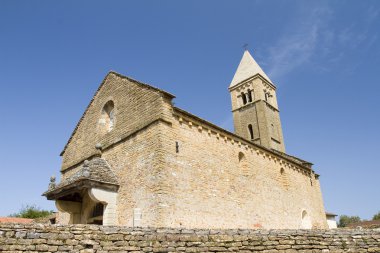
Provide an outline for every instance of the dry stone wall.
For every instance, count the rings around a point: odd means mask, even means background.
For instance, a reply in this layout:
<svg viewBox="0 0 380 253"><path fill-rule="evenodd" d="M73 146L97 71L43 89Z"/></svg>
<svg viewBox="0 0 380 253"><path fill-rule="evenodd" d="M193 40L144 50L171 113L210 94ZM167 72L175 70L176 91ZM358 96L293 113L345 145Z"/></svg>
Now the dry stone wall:
<svg viewBox="0 0 380 253"><path fill-rule="evenodd" d="M38 224L28 225L0 224L0 252L8 253L39 252L80 252L84 253L123 252L245 252L278 253L292 253L299 252L306 253L375 252L380 252L380 230L245 230L241 229L231 230L181 229L112 227L91 225L72 225L68 226L58 225L46 225Z"/></svg>

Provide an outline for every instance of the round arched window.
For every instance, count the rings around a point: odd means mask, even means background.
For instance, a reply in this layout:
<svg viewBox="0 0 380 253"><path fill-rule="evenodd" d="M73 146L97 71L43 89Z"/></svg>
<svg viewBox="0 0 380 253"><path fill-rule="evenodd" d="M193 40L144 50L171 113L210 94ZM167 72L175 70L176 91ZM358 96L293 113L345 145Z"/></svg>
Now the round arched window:
<svg viewBox="0 0 380 253"><path fill-rule="evenodd" d="M279 180L282 186L286 189L290 188L289 187L289 183L288 176L284 169L285 168L282 168L280 169Z"/></svg>
<svg viewBox="0 0 380 253"><path fill-rule="evenodd" d="M310 217L306 210L304 210L302 211L301 224L301 229L311 229L312 227L312 225Z"/></svg>
<svg viewBox="0 0 380 253"><path fill-rule="evenodd" d="M104 106L102 110L102 113L100 123L103 125L107 132L109 132L114 128L115 122L114 106L114 102L112 101L108 101Z"/></svg>
<svg viewBox="0 0 380 253"><path fill-rule="evenodd" d="M239 163L239 167L243 174L243 175L248 176L249 174L249 169L247 160L245 155L241 152L240 151L238 155Z"/></svg>

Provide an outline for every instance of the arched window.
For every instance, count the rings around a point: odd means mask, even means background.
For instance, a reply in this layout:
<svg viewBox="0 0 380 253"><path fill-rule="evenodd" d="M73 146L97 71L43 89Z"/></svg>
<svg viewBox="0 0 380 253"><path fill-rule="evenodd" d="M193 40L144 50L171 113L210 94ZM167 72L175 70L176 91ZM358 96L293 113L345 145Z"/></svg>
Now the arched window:
<svg viewBox="0 0 380 253"><path fill-rule="evenodd" d="M248 98L248 102L252 102L252 96L251 91L252 90L248 89L248 93L247 94Z"/></svg>
<svg viewBox="0 0 380 253"><path fill-rule="evenodd" d="M288 189L289 185L288 175L287 174L284 169L285 168L281 168L280 170L279 181L284 188L287 189Z"/></svg>
<svg viewBox="0 0 380 253"><path fill-rule="evenodd" d="M301 229L311 229L312 227L312 225L311 220L306 210L303 210L302 212L301 225Z"/></svg>
<svg viewBox="0 0 380 253"><path fill-rule="evenodd" d="M242 172L243 175L248 176L249 174L249 170L247 160L245 156L242 152L239 152L238 159L239 157L239 168Z"/></svg>
<svg viewBox="0 0 380 253"><path fill-rule="evenodd" d="M104 106L102 110L101 122L105 127L108 133L109 132L113 129L115 124L114 105L113 101L108 101Z"/></svg>
<svg viewBox="0 0 380 253"><path fill-rule="evenodd" d="M244 106L247 102L247 99L245 93L242 92L241 94Z"/></svg>
<svg viewBox="0 0 380 253"><path fill-rule="evenodd" d="M245 155L241 152L240 151L238 157L239 159L239 163L243 162L245 159Z"/></svg>
<svg viewBox="0 0 380 253"><path fill-rule="evenodd" d="M253 140L254 139L253 128L251 124L249 124L248 127L249 132L250 136L250 139Z"/></svg>

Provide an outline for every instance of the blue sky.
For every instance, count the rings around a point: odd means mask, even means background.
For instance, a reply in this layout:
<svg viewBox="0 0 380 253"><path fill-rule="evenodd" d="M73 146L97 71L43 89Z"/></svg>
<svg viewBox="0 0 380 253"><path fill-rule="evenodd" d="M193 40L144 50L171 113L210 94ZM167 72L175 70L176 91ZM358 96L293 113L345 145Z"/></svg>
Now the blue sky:
<svg viewBox="0 0 380 253"><path fill-rule="evenodd" d="M339 214L356 215L368 219L380 210L380 166L377 158L380 140L380 107L378 103L380 91L380 1L136 1L33 1L1 0L0 5L0 109L2 117L0 127L0 217L18 211L23 204L34 204L47 209L54 209L54 204L40 196L47 188L51 174L59 176L60 160L59 155L81 115L107 72L113 70L158 87L176 95L175 104L180 107L232 131L232 117L228 87L243 53L243 44L248 43L250 52L276 85L287 153L311 161L320 177L326 210Z"/></svg>

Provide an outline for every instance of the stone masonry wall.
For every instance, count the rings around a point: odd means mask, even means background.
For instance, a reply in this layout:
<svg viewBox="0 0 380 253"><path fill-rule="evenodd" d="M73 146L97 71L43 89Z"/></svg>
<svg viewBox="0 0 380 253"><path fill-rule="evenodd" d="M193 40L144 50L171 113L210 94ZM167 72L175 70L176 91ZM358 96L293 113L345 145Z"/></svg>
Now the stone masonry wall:
<svg viewBox="0 0 380 253"><path fill-rule="evenodd" d="M170 98L161 92L122 77L112 72L107 75L99 90L94 97L85 113L84 119L80 121L62 156L62 171L65 172L69 168L73 169L79 163L93 155L97 154L96 145L98 143L102 144L103 148L107 148L107 146L132 134L136 131L159 119L170 120L171 116ZM102 125L99 121L104 105L109 101L113 101L115 108L115 118L114 127L112 131L105 133ZM69 172L66 174L62 174L63 178L74 172Z"/></svg>
<svg viewBox="0 0 380 253"><path fill-rule="evenodd" d="M260 144L268 148L273 148L280 151L285 152L285 148L284 143L280 118L276 96L276 91L274 87L266 83L261 77L257 76L230 90L231 96L235 133L247 139L251 139L249 134L248 125L251 124L253 128L255 143ZM249 102L245 105L243 105L241 93L247 93L248 89L253 93L253 102ZM268 92L272 95L266 101L265 96L265 92Z"/></svg>
<svg viewBox="0 0 380 253"><path fill-rule="evenodd" d="M120 188L118 192L117 206L118 224L129 226L133 226L133 208L141 208L144 219L140 225L161 226L160 207L160 197L164 195L161 188L160 173L162 166L159 134L159 124L165 124L172 119L171 97L168 95L111 72L107 76L87 109L84 117L80 122L63 154L62 171L62 179L69 177L80 169L85 159L90 159L94 155L101 155L95 147L97 143L102 144L101 156L108 162L119 180ZM113 130L106 133L102 132L102 127L99 123L103 107L109 101L113 101L115 106L115 121ZM59 223L68 224L68 214L60 213Z"/></svg>
<svg viewBox="0 0 380 253"><path fill-rule="evenodd" d="M305 253L380 252L380 230L370 230L236 230L204 230L149 228L107 227L92 225L76 225L68 226L46 225L39 224L29 225L0 224L0 252L7 253L18 253L27 252L31 253L44 252L79 252L83 253L124 252L242 252L283 253L293 253L300 252Z"/></svg>
<svg viewBox="0 0 380 253"><path fill-rule="evenodd" d="M303 222L302 213L305 211L309 217L311 227L322 229L327 227L321 192L318 178L310 171L306 172L301 168L283 160L235 138L176 110L176 119L171 126L164 127L164 141L165 159L166 168L163 175L168 185L168 198L162 202L165 209L166 226L175 227L200 228L246 228L283 229L288 228L295 229L308 227L302 227ZM245 162L238 159L242 155L246 158ZM176 152L176 141L179 147Z"/></svg>
<svg viewBox="0 0 380 253"><path fill-rule="evenodd" d="M160 126L168 123L156 122L128 137L123 141L112 147L103 151L102 156L107 161L117 177L119 181L120 187L118 191L117 204L117 224L123 226L133 226L133 210L138 207L141 210L142 214L141 226L169 226L164 221L160 214L162 209L161 200L165 195L164 186L165 182L162 182L162 165L160 147ZM68 219L61 218L68 216L61 212L57 223L64 224L68 224ZM88 216L87 211L81 215ZM91 212L91 205L88 211ZM87 205L83 203L83 208Z"/></svg>

